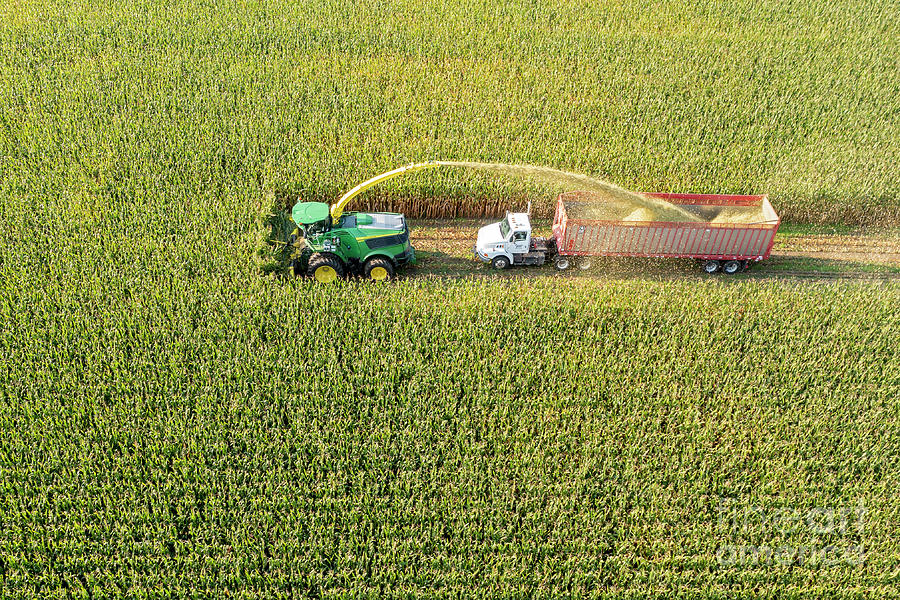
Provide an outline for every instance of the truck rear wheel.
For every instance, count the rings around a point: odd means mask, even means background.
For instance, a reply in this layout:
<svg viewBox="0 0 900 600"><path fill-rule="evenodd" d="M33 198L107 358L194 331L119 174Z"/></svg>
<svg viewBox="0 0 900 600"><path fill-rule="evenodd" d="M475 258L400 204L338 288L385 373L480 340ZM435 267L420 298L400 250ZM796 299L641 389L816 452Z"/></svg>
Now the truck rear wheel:
<svg viewBox="0 0 900 600"><path fill-rule="evenodd" d="M703 265L703 269L706 273L711 274L717 273L720 268L720 262L716 260L707 260Z"/></svg>
<svg viewBox="0 0 900 600"><path fill-rule="evenodd" d="M320 283L331 283L344 276L344 268L342 262L337 257L328 254L316 253L310 258L306 274L313 278Z"/></svg>
<svg viewBox="0 0 900 600"><path fill-rule="evenodd" d="M504 256L496 256L491 262L492 267L497 270L502 270L508 268L510 264L510 262L508 258Z"/></svg>
<svg viewBox="0 0 900 600"><path fill-rule="evenodd" d="M583 271L591 268L592 264L592 260L590 256L586 256L578 258L577 265L578 269Z"/></svg>
<svg viewBox="0 0 900 600"><path fill-rule="evenodd" d="M557 270L563 271L568 269L571 265L571 259L567 256L561 255L557 255L554 260L554 265Z"/></svg>
<svg viewBox="0 0 900 600"><path fill-rule="evenodd" d="M389 260L384 258L372 258L365 263L363 270L364 278L374 281L385 281L394 277L394 270L393 266Z"/></svg>
<svg viewBox="0 0 900 600"><path fill-rule="evenodd" d="M734 260L725 262L722 266L722 270L725 274L732 275L738 273L742 269L742 265L740 261Z"/></svg>

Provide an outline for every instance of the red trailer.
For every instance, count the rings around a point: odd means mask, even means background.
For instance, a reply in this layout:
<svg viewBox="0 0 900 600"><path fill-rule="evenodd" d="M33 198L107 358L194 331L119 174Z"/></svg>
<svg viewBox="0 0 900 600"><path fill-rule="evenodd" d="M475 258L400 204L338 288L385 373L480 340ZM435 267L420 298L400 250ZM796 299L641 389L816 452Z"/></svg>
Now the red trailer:
<svg viewBox="0 0 900 600"><path fill-rule="evenodd" d="M701 262L708 273L723 272L733 274L769 256L780 221L766 195L722 195L653 193L648 196L666 201L680 208L690 220L678 221L641 220L655 213L638 208L624 217L610 218L609 205L599 202L588 192L566 192L558 197L551 238L532 237L529 213L508 213L503 221L480 228L474 251L479 259L500 270L515 265L540 265L552 258L558 269L566 269L574 265L587 269L593 256L606 256L693 258Z"/></svg>
<svg viewBox="0 0 900 600"><path fill-rule="evenodd" d="M592 219L588 208L591 204L583 192L570 192L559 195L553 226L553 237L556 243L558 267L567 268L570 257L610 256L692 258L702 261L704 270L711 274L721 270L730 274L747 268L751 263L761 261L769 256L780 221L766 195L724 195L652 193L645 195L669 202L701 218L698 222L682 222L603 220Z"/></svg>

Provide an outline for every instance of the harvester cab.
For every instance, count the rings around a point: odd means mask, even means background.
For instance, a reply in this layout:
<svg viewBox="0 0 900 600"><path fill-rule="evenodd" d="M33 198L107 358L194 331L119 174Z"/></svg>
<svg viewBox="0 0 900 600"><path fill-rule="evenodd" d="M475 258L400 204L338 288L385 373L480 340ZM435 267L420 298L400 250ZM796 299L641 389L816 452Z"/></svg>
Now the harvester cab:
<svg viewBox="0 0 900 600"><path fill-rule="evenodd" d="M309 236L314 236L325 232L330 229L331 223L330 211L328 204L319 202L300 202L293 207L292 214L292 218L297 226L297 232L299 236L305 238Z"/></svg>

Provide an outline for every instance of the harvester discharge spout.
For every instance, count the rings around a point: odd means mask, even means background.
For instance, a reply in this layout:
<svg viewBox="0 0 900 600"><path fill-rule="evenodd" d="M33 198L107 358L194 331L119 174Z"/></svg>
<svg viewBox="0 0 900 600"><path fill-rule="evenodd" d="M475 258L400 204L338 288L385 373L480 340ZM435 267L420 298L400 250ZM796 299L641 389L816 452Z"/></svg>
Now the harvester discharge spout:
<svg viewBox="0 0 900 600"><path fill-rule="evenodd" d="M344 194L336 203L331 206L331 218L336 222L343 212L348 203L355 197L364 191L380 183L391 179L400 175L434 167L441 166L443 162L437 161L428 161L430 162L410 164L381 174L367 180L359 184Z"/></svg>

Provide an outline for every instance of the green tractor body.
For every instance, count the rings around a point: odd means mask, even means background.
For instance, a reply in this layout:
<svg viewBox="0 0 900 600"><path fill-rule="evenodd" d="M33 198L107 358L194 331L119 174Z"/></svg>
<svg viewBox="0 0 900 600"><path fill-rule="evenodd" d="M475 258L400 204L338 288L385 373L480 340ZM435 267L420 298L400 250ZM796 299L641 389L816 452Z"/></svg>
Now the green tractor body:
<svg viewBox="0 0 900 600"><path fill-rule="evenodd" d="M295 272L308 274L321 282L329 282L346 275L357 274L369 279L382 280L392 277L396 269L404 265L415 262L415 253L410 243L409 229L404 215L396 213L379 213L345 212L333 223L327 204L316 202L300 202L293 207L292 217L297 226L299 253L294 262Z"/></svg>

